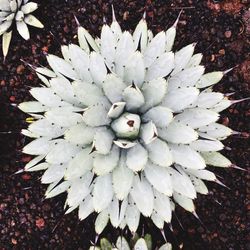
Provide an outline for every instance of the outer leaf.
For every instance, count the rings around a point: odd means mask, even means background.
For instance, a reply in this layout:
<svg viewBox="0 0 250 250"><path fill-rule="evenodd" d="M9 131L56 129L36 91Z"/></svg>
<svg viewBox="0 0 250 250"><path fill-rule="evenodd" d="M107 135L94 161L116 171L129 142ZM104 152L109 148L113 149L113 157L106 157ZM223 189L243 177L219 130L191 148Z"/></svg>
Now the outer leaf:
<svg viewBox="0 0 250 250"><path fill-rule="evenodd" d="M232 164L232 162L221 154L217 152L202 152L201 154L205 161L207 165L209 165L217 167L224 167L222 168L230 167Z"/></svg>

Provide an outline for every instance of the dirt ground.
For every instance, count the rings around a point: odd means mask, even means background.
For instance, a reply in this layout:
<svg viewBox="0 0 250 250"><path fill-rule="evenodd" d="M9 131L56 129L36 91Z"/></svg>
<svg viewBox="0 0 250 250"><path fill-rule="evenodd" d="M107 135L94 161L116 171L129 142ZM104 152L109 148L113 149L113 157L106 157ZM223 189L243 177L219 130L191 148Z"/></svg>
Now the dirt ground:
<svg viewBox="0 0 250 250"><path fill-rule="evenodd" d="M30 41L25 41L15 32L7 59L5 63L0 52L0 234L0 249L88 249L90 242L95 240L95 234L93 225L95 214L82 222L78 220L76 211L68 215L64 215L63 207L65 195L48 200L44 200L44 194L46 186L40 184L41 173L25 173L17 175L12 174L21 169L31 158L22 154L21 150L28 140L20 134L21 128L26 127L25 116L14 105L31 98L28 92L31 86L39 86L39 80L32 71L22 60L35 65L47 65L45 57L47 53L60 54L60 45L76 42L76 24L74 20L74 15L78 16L79 22L94 35L99 35L104 16L111 22L111 4L115 6L117 18L124 30L133 30L146 9L149 27L156 33L172 25L180 10L183 9L178 28L177 38L174 51L187 44L197 41L196 52L204 53L203 63L208 71L215 70L224 70L235 67L215 88L224 93L236 92L231 98L238 99L250 96L250 13L248 0L230 0L224 1L202 0L70 0L42 0L38 2L40 6L35 15L46 25L44 30L31 28L31 37ZM211 194L207 196L199 196L196 202L197 212L203 224L179 207L176 214L183 225L183 229L175 218L173 221L173 233L166 227L166 236L176 250L180 247L189 250L245 250L250 249L249 224L247 220L250 208L249 200L250 176L247 172L232 169L224 170L214 169L221 179L230 189L214 184L209 183ZM249 169L250 150L249 146L250 116L250 101L232 106L221 114L221 122L227 125L236 131L245 132L225 140L225 146L232 148L223 152L232 162L245 169ZM142 220L139 233L151 233L154 240L154 245L165 242L160 232L149 220ZM118 235L132 236L126 231L115 230L109 226L102 235L114 241Z"/></svg>

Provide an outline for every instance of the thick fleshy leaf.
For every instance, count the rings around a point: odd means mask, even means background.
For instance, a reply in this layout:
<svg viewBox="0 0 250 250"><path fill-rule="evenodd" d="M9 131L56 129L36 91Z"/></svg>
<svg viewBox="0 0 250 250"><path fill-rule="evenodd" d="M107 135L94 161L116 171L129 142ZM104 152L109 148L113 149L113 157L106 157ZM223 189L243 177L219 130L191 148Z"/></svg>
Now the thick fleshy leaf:
<svg viewBox="0 0 250 250"><path fill-rule="evenodd" d="M72 179L82 176L87 172L92 169L93 165L93 158L91 154L90 153L90 149L89 147L87 148L81 149L79 153L69 161L65 174L65 179L71 180Z"/></svg>
<svg viewBox="0 0 250 250"><path fill-rule="evenodd" d="M119 236L116 242L116 245L117 249L122 250L130 250L130 249L129 245L124 237Z"/></svg>
<svg viewBox="0 0 250 250"><path fill-rule="evenodd" d="M117 102L113 104L110 109L108 113L108 117L112 118L116 118L120 116L123 112L126 104L125 102Z"/></svg>
<svg viewBox="0 0 250 250"><path fill-rule="evenodd" d="M41 179L41 182L45 184L48 184L54 182L63 178L66 167L66 165L51 165L44 173Z"/></svg>
<svg viewBox="0 0 250 250"><path fill-rule="evenodd" d="M165 32L161 31L163 32L158 33L150 42L145 50L144 55L144 61L145 67L149 67L155 61L157 57L164 53L165 49L165 43L166 37Z"/></svg>
<svg viewBox="0 0 250 250"><path fill-rule="evenodd" d="M21 11L25 14L28 14L34 11L38 8L38 4L33 2L30 2L25 4L21 7Z"/></svg>
<svg viewBox="0 0 250 250"><path fill-rule="evenodd" d="M139 225L140 215L140 213L136 205L135 205L133 200L129 194L128 203L128 205L126 210L125 219L128 226L131 232L136 232Z"/></svg>
<svg viewBox="0 0 250 250"><path fill-rule="evenodd" d="M195 44L190 44L184 47L180 50L175 53L175 67L171 75L174 75L181 71L181 70L185 68L192 56L194 51Z"/></svg>
<svg viewBox="0 0 250 250"><path fill-rule="evenodd" d="M59 164L66 163L78 153L80 149L77 147L69 143L62 139L58 139L60 140L52 141L54 144L51 148L49 152L46 157L46 161L49 163L54 164Z"/></svg>
<svg viewBox="0 0 250 250"><path fill-rule="evenodd" d="M82 49L78 46L73 44L70 44L69 47L69 56L71 60L72 65L74 69L77 74L77 79L81 79L83 81L90 83L93 81L90 71L90 64L89 55Z"/></svg>
<svg viewBox="0 0 250 250"><path fill-rule="evenodd" d="M46 116L47 120L59 126L66 127L70 127L83 122L83 118L80 114L72 112L66 109L60 108L58 109L53 109L45 113L45 118Z"/></svg>
<svg viewBox="0 0 250 250"><path fill-rule="evenodd" d="M168 52L159 56L155 61L148 69L146 73L145 80L148 81L159 78L164 77L165 77L173 70L174 66L174 53L172 52Z"/></svg>
<svg viewBox="0 0 250 250"><path fill-rule="evenodd" d="M30 37L29 31L27 26L25 22L23 21L19 21L17 22L16 23L17 29L20 35L26 40L28 40Z"/></svg>
<svg viewBox="0 0 250 250"><path fill-rule="evenodd" d="M98 129L95 133L92 147L94 151L95 151L100 154L107 154L109 153L113 143L114 135L112 131L106 128L101 128L103 129Z"/></svg>
<svg viewBox="0 0 250 250"><path fill-rule="evenodd" d="M172 153L171 153L167 144L167 143L157 138L152 142L151 143L146 145L146 147L148 150L149 157L151 161L157 165L164 167L169 167L173 162Z"/></svg>
<svg viewBox="0 0 250 250"><path fill-rule="evenodd" d="M46 111L49 108L39 102L35 101L30 101L28 102L23 102L18 105L18 108L24 112L29 113L38 113Z"/></svg>
<svg viewBox="0 0 250 250"><path fill-rule="evenodd" d="M134 176L133 171L129 169L126 165L126 159L124 153L120 158L120 160L117 167L114 170L112 176L113 187L115 195L118 198L116 199L122 200L126 197L130 191L133 182L133 178Z"/></svg>
<svg viewBox="0 0 250 250"><path fill-rule="evenodd" d="M105 175L96 177L96 181L94 185L93 194L93 205L96 212L100 212L106 208L107 208L111 201L113 196L112 181L111 175L109 174Z"/></svg>
<svg viewBox="0 0 250 250"><path fill-rule="evenodd" d="M185 169L185 172L189 173L193 175L198 178L209 181L215 181L216 179L216 177L214 173L205 169L203 170L187 169Z"/></svg>
<svg viewBox="0 0 250 250"><path fill-rule="evenodd" d="M191 58L186 67L187 68L189 68L197 66L200 64L203 57L202 53L196 53L198 54L194 54Z"/></svg>
<svg viewBox="0 0 250 250"><path fill-rule="evenodd" d="M0 24L0 36L6 32L10 27L12 23L12 21L6 21Z"/></svg>
<svg viewBox="0 0 250 250"><path fill-rule="evenodd" d="M167 52L171 51L173 46L176 35L176 25L173 25L173 26L166 30L166 49L165 47L166 52Z"/></svg>
<svg viewBox="0 0 250 250"><path fill-rule="evenodd" d="M142 52L146 49L147 45L148 38L147 31L148 33L147 27L147 23L145 19L143 18L142 18L136 27L134 33L133 32L133 37L135 49L139 49Z"/></svg>
<svg viewBox="0 0 250 250"><path fill-rule="evenodd" d="M145 102L144 97L142 93L138 87L135 85L133 84L124 89L122 96L123 94L123 99L126 103L126 109L130 111L131 110L135 110L141 107L144 103Z"/></svg>
<svg viewBox="0 0 250 250"><path fill-rule="evenodd" d="M45 67L38 67L34 69L36 70L35 71L50 78L52 78L56 77L56 74L51 70Z"/></svg>
<svg viewBox="0 0 250 250"><path fill-rule="evenodd" d="M223 149L224 147L224 146L220 141L216 140L195 140L197 141L193 141L190 145L190 147L197 151L219 151Z"/></svg>
<svg viewBox="0 0 250 250"><path fill-rule="evenodd" d="M145 144L149 144L150 143L157 138L158 134L157 129L155 125L151 120L150 122L141 125L140 134L141 139L143 140Z"/></svg>
<svg viewBox="0 0 250 250"><path fill-rule="evenodd" d="M10 11L10 7L9 0L0 0L0 2L1 10L6 11Z"/></svg>
<svg viewBox="0 0 250 250"><path fill-rule="evenodd" d="M95 83L96 84L100 86L101 86L106 77L107 73L107 71L105 63L103 57L99 54L95 52L92 52L90 55L90 70L92 78Z"/></svg>
<svg viewBox="0 0 250 250"><path fill-rule="evenodd" d="M152 216L151 215L153 211L154 201L154 196L153 191L150 185L146 179L145 177L141 176L141 180L137 174L134 178L134 179L131 192L130 191L131 196L136 204L137 207L142 214L146 217Z"/></svg>
<svg viewBox="0 0 250 250"><path fill-rule="evenodd" d="M189 146L185 145L171 144L169 144L170 149L173 156L174 162L184 167L194 169L204 169L206 166L204 159L201 156L201 155Z"/></svg>
<svg viewBox="0 0 250 250"><path fill-rule="evenodd" d="M127 167L134 171L134 172L139 171L140 171L144 168L147 163L148 159L148 153L146 149L139 143L138 142L135 146L129 149L128 149L126 157L126 163Z"/></svg>
<svg viewBox="0 0 250 250"><path fill-rule="evenodd" d="M70 128L65 131L64 136L65 140L73 144L86 145L90 144L93 142L95 131L95 129L91 127L86 126L84 123L82 123L75 125L70 127Z"/></svg>
<svg viewBox="0 0 250 250"><path fill-rule="evenodd" d="M215 139L222 140L231 135L232 135L233 131L229 128L221 124L216 123L212 123L206 126L200 127L198 131L200 136L204 138L213 139Z"/></svg>
<svg viewBox="0 0 250 250"><path fill-rule="evenodd" d="M76 73L73 69L72 65L68 62L61 58L54 55L48 55L47 58L47 60L50 66L54 72L58 74L59 73L69 78L74 79L74 80L78 78Z"/></svg>
<svg viewBox="0 0 250 250"><path fill-rule="evenodd" d="M118 146L118 147L126 149L133 147L138 143L135 141L131 141L123 139L119 139L113 142Z"/></svg>
<svg viewBox="0 0 250 250"><path fill-rule="evenodd" d="M134 249L139 250L148 250L148 248L146 242L143 238L139 238L141 239L137 240L136 245L135 243Z"/></svg>
<svg viewBox="0 0 250 250"><path fill-rule="evenodd" d="M181 122L176 122L175 120L171 122L167 128L159 129L158 130L159 137L169 142L173 143L177 143L186 144L194 141L198 139L198 133L193 129L187 125L182 124Z"/></svg>
<svg viewBox="0 0 250 250"><path fill-rule="evenodd" d="M69 187L71 183L69 181L65 181L56 186L52 189L48 189L45 194L46 199L47 198L51 198L60 194L66 191ZM58 183L57 181L56 183Z"/></svg>
<svg viewBox="0 0 250 250"><path fill-rule="evenodd" d="M35 157L30 161L26 164L24 168L26 171L34 166L44 159L45 155L40 155L36 157Z"/></svg>
<svg viewBox="0 0 250 250"><path fill-rule="evenodd" d="M97 154L94 156L93 166L93 170L95 174L100 175L108 174L109 173L117 166L119 161L119 157L120 151L118 147L114 146L113 146L109 154L105 155Z"/></svg>
<svg viewBox="0 0 250 250"><path fill-rule="evenodd" d="M26 24L39 28L44 28L44 26L34 15L28 14L30 15L25 16L24 21Z"/></svg>
<svg viewBox="0 0 250 250"><path fill-rule="evenodd" d="M112 74L108 74L110 75L107 75L106 79L103 84L103 89L105 94L112 103L118 102L122 101L122 96L123 90L127 87L125 83L119 78Z"/></svg>
<svg viewBox="0 0 250 250"><path fill-rule="evenodd" d="M177 122L179 121L195 129L209 124L213 123L219 119L219 114L215 112L205 109L198 108L194 108L192 109L188 109L184 110L184 112L179 114L175 116L175 118Z"/></svg>
<svg viewBox="0 0 250 250"><path fill-rule="evenodd" d="M116 228L118 227L124 218L128 202L127 199L124 199L120 206L118 199L114 197L109 207L110 219L111 224Z"/></svg>
<svg viewBox="0 0 250 250"><path fill-rule="evenodd" d="M201 179L194 177L196 176L190 175L189 176L189 177L191 180L197 193L198 193L202 194L207 195L209 191L208 190L208 189L205 184Z"/></svg>
<svg viewBox="0 0 250 250"><path fill-rule="evenodd" d="M182 195L178 193L174 193L173 196L174 199L176 203L177 203L186 210L192 213L194 213L195 209L194 204L192 199Z"/></svg>
<svg viewBox="0 0 250 250"><path fill-rule="evenodd" d="M179 112L186 108L191 104L195 102L198 97L199 93L199 91L197 88L193 87L182 87L184 88L177 89L167 92L166 96L165 96L163 102L162 100L162 105L167 107L173 111L174 112Z"/></svg>
<svg viewBox="0 0 250 250"><path fill-rule="evenodd" d="M156 106L147 111L142 117L142 119L144 122L148 122L152 120L156 127L163 127L163 128L167 127L172 120L173 119L173 115L172 111L168 108L163 106Z"/></svg>
<svg viewBox="0 0 250 250"><path fill-rule="evenodd" d="M224 74L220 71L215 71L217 72L211 72L203 75L199 81L197 82L196 87L200 88L204 88L215 84L219 82L222 78Z"/></svg>
<svg viewBox="0 0 250 250"><path fill-rule="evenodd" d="M143 56L140 52L136 51L130 56L125 66L124 73L124 81L128 83L128 84L132 84L133 83L139 87L141 87L144 80L145 73L145 69L144 65Z"/></svg>
<svg viewBox="0 0 250 250"><path fill-rule="evenodd" d="M172 214L170 203L170 201L169 197L155 190L154 193L155 198L154 201L154 209L157 213L166 223L170 223L171 222Z"/></svg>
<svg viewBox="0 0 250 250"><path fill-rule="evenodd" d="M80 204L89 194L91 190L90 185L93 178L93 173L89 172L88 172L81 178L75 179L68 191L68 194L66 202L69 206L75 206Z"/></svg>
<svg viewBox="0 0 250 250"><path fill-rule="evenodd" d="M85 110L82 117L83 117L83 121L89 126L94 127L100 126L107 125L110 123L110 119L107 116L108 110L105 106L101 104L100 105L96 104L98 105L91 106Z"/></svg>
<svg viewBox="0 0 250 250"><path fill-rule="evenodd" d="M151 218L156 227L157 227L162 230L164 226L164 221L154 210L151 216Z"/></svg>
<svg viewBox="0 0 250 250"><path fill-rule="evenodd" d="M92 197L89 194L84 200L84 201L80 203L79 207L78 216L80 220L84 220L87 217L93 212L94 212Z"/></svg>
<svg viewBox="0 0 250 250"><path fill-rule="evenodd" d="M98 235L101 234L104 229L108 223L109 218L109 214L107 209L103 210L98 214L98 215L95 222L95 230Z"/></svg>
<svg viewBox="0 0 250 250"><path fill-rule="evenodd" d="M165 168L161 167L158 166L148 162L146 168L144 169L145 175L147 179L156 190L165 195L170 196L172 195L172 189L171 178L169 174L166 170Z"/></svg>
<svg viewBox="0 0 250 250"><path fill-rule="evenodd" d="M35 140L34 140L25 146L22 151L24 152L22 153L33 155L46 155L49 151L51 147L51 141L48 140L48 138L39 138Z"/></svg>
<svg viewBox="0 0 250 250"><path fill-rule="evenodd" d="M169 173L170 174L173 188L174 191L192 199L196 198L196 192L194 186L193 186L191 181L187 175L182 171L181 173L172 168L166 168L166 169Z"/></svg>
<svg viewBox="0 0 250 250"><path fill-rule="evenodd" d="M8 32L6 32L3 34L2 43L2 48L4 57L6 57L8 53L10 43L12 36L12 31Z"/></svg>
<svg viewBox="0 0 250 250"><path fill-rule="evenodd" d="M221 154L217 152L202 152L201 154L205 161L207 165L211 165L212 166L226 168L231 166L232 164L232 162L224 156Z"/></svg>
<svg viewBox="0 0 250 250"><path fill-rule="evenodd" d="M160 79L155 79L151 81L147 82L144 83L142 87L142 92L144 96L145 102L145 104L141 108L140 110L144 112L145 111L150 108L159 104L163 99L167 91L167 81L163 78L158 78Z"/></svg>

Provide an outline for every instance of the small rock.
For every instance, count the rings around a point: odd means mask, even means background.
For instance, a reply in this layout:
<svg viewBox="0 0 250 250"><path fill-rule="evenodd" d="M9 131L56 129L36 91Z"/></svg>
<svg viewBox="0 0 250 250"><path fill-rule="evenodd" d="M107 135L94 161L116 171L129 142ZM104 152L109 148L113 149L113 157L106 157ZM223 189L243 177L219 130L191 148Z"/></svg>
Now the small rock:
<svg viewBox="0 0 250 250"><path fill-rule="evenodd" d="M40 218L36 220L36 225L39 229L44 227L45 226L45 222L43 218Z"/></svg>
<svg viewBox="0 0 250 250"><path fill-rule="evenodd" d="M233 33L229 30L230 31L226 31L224 34L226 38L230 38L232 34Z"/></svg>
<svg viewBox="0 0 250 250"><path fill-rule="evenodd" d="M21 73L22 75L25 69L24 64L23 66L22 64L18 66L16 70L17 74L21 75Z"/></svg>

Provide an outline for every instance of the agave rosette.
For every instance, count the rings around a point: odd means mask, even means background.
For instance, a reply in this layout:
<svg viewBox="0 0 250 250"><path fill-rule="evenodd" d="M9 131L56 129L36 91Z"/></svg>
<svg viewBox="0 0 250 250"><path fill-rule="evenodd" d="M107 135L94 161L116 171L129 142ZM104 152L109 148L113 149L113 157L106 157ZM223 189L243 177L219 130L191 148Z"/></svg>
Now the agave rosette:
<svg viewBox="0 0 250 250"><path fill-rule="evenodd" d="M44 86L32 88L30 93L37 100L19 104L20 109L33 116L35 120L27 129L23 130L23 134L35 139L24 148L23 153L37 156L24 167L26 171L46 170L40 180L45 184L50 184L46 192L46 199L67 191L67 199L65 204L66 214L79 207L79 218L83 220L94 211L98 213L95 224L96 232L101 233L110 219L112 226L123 228L127 225L133 233L137 230L141 214L146 217L150 217L158 228L163 228L165 222L169 224L176 203L195 215L194 201L198 193L205 194L209 193L203 180L219 182L214 173L206 169L206 165L221 167L229 167L233 164L219 152L223 147L221 140L232 134L232 130L216 122L219 118L219 113L233 103L220 93L213 92L211 86L220 81L224 74L223 72L213 72L204 74L204 67L200 65L202 54L194 54L195 44L191 44L174 53L171 50L175 39L177 22L166 31L162 31L155 36L148 30L145 18L140 21L133 34L122 31L113 14L113 21L110 27L106 23L102 29L100 38L94 39L84 28L79 26L78 31L79 46L72 44L62 47L63 59L54 55L48 55L47 59L51 69L40 67L34 69Z"/></svg>
<svg viewBox="0 0 250 250"><path fill-rule="evenodd" d="M5 58L7 55L12 35L12 27L13 23L16 23L17 30L20 35L26 40L30 39L30 35L27 24L39 28L43 28L43 25L34 15L30 14L38 8L38 4L33 2L29 2L29 0L0 0L0 36L3 35L2 40L2 49Z"/></svg>

